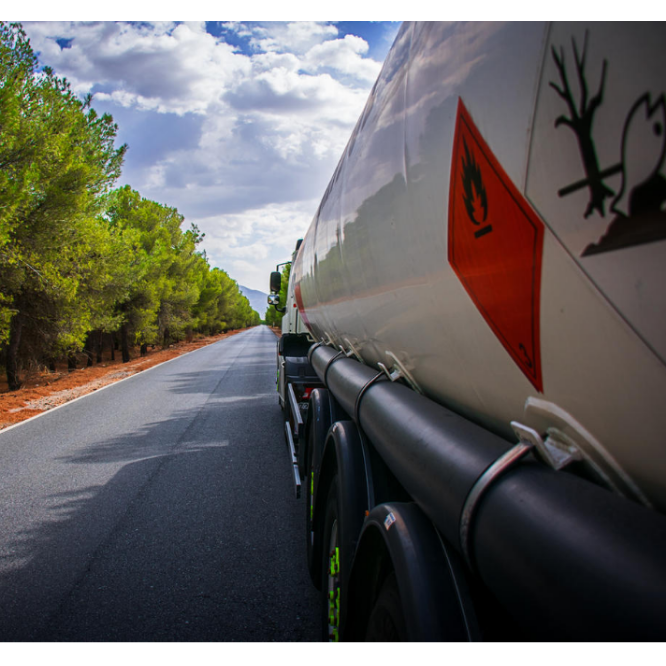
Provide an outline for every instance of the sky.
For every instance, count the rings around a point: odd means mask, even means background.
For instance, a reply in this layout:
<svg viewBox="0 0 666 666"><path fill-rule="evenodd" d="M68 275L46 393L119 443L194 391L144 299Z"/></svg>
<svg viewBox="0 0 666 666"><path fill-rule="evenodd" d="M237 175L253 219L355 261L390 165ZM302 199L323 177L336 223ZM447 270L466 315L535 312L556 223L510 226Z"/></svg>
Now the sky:
<svg viewBox="0 0 666 666"><path fill-rule="evenodd" d="M276 265L289 260L297 239L304 236L401 23L397 22L263 21L140 21L130 22L36 21L21 21L41 64L51 66L58 76L65 76L78 96L93 93L93 107L100 113L110 113L118 126L116 145L129 145L119 185L128 184L146 198L176 208L185 217L184 230L194 223L206 236L199 249L205 251L211 265L223 269L242 286L267 292L269 275Z"/></svg>

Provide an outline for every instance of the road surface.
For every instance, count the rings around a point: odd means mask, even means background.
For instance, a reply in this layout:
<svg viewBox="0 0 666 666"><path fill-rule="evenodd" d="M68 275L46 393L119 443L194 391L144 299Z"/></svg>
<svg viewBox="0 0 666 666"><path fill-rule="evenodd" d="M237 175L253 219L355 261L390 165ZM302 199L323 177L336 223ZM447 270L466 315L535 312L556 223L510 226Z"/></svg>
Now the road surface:
<svg viewBox="0 0 666 666"><path fill-rule="evenodd" d="M275 387L275 336L268 328L259 326L141 373L0 434L0 641L313 641L319 639L318 595L310 583L305 565L303 501L295 499Z"/></svg>

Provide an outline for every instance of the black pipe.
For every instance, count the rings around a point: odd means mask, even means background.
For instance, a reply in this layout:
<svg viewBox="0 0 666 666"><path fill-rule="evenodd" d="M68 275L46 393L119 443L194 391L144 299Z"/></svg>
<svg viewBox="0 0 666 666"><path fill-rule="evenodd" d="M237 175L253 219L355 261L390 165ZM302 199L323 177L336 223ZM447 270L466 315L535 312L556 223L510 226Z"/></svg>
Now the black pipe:
<svg viewBox="0 0 666 666"><path fill-rule="evenodd" d="M666 517L566 472L556 472L529 456L508 472L496 479L480 500L470 531L470 555L482 580L520 624L541 640L664 640L666 636ZM446 538L460 553L459 528L463 505L477 479L512 444L398 383L378 382L367 388L358 407L358 423L392 472ZM377 371L344 356L331 362L336 350L321 346L311 353L311 361L320 379L325 369L328 387L345 410L352 416L358 394Z"/></svg>

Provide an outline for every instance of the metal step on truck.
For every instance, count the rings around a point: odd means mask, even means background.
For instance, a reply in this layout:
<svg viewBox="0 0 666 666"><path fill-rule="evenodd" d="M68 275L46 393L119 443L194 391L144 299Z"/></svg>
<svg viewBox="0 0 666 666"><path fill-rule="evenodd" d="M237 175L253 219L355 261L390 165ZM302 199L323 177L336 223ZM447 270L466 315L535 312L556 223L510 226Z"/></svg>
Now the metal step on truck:
<svg viewBox="0 0 666 666"><path fill-rule="evenodd" d="M322 635L325 640L473 641L477 640L662 641L666 636L666 88L663 23L403 23L310 227L293 254L286 303L279 302L280 272L272 274L270 302L284 312L278 351L278 391L297 492L304 505L304 539L310 575L322 596Z"/></svg>

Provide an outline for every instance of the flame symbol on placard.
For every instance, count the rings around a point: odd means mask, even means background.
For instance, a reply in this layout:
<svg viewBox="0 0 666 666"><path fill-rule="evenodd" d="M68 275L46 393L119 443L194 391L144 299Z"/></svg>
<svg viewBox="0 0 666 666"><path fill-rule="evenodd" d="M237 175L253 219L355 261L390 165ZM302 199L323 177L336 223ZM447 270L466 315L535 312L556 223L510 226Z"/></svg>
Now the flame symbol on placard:
<svg viewBox="0 0 666 666"><path fill-rule="evenodd" d="M488 211L487 196L483 183L480 169L470 152L463 137L463 142L465 154L462 164L462 181L464 194L463 195L464 203L468 214L471 220L477 226L486 220ZM482 218L480 215L482 211Z"/></svg>

